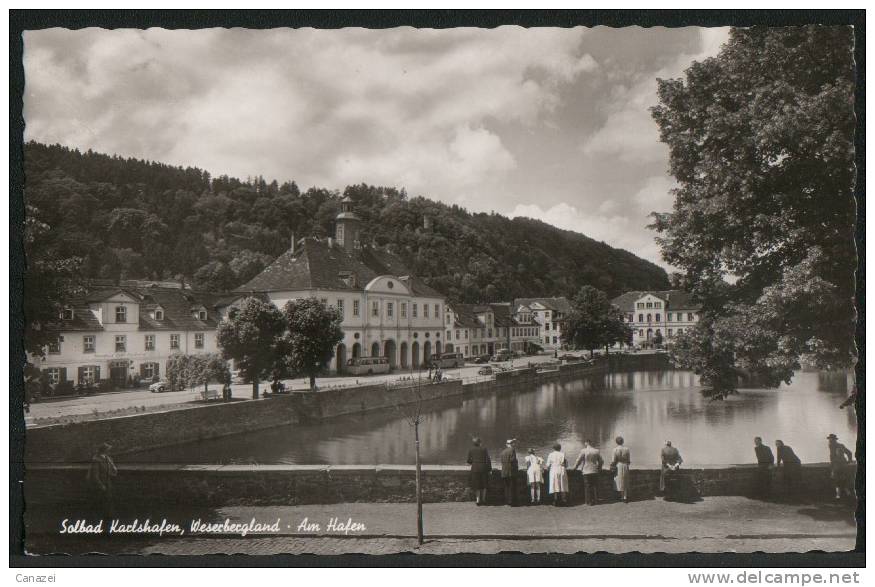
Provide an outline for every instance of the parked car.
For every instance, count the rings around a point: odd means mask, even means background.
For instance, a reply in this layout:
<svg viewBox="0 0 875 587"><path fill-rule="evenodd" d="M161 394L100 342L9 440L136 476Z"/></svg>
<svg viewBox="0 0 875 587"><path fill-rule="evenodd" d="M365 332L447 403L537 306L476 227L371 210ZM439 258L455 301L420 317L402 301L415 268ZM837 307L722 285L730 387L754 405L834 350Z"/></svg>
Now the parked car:
<svg viewBox="0 0 875 587"><path fill-rule="evenodd" d="M170 383L165 380L160 380L155 383L152 383L149 387L149 391L153 393L161 393L172 390Z"/></svg>
<svg viewBox="0 0 875 587"><path fill-rule="evenodd" d="M510 360L514 357L510 350L506 349L500 349L496 354L492 356L491 360L494 362L501 362Z"/></svg>
<svg viewBox="0 0 875 587"><path fill-rule="evenodd" d="M491 366L487 366L480 368L478 371L478 375L491 375L495 372Z"/></svg>
<svg viewBox="0 0 875 587"><path fill-rule="evenodd" d="M476 364L481 364L488 363L490 359L490 357L487 353L487 355L483 355L476 357L475 357L473 362Z"/></svg>
<svg viewBox="0 0 875 587"><path fill-rule="evenodd" d="M443 368L453 368L463 366L465 361L462 353L457 353L452 352L439 355L434 353L431 357L431 365Z"/></svg>

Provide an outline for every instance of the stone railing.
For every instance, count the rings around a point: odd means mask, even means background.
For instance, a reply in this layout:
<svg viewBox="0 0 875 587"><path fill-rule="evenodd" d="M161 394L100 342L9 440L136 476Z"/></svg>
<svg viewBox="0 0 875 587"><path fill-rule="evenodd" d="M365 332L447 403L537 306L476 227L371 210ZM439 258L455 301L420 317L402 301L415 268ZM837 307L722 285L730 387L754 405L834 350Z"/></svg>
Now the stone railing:
<svg viewBox="0 0 875 587"><path fill-rule="evenodd" d="M125 504L167 504L218 507L228 505L290 505L356 502L410 502L415 500L415 466L399 465L120 465L114 488L116 500ZM29 505L86 503L93 499L86 482L87 465L28 465L25 485L25 494ZM691 489L687 496L753 495L757 469L755 465L693 467L679 471L679 478ZM471 501L468 466L425 465L422 469L423 495L426 502ZM809 499L830 498L832 489L828 463L803 465L798 491ZM630 496L632 500L651 499L657 494L660 472L658 468L633 468L630 472ZM488 492L489 500L495 502L504 498L499 470L492 470ZM571 503L579 503L583 497L582 477L578 471L570 471ZM608 470L600 475L600 492L602 499L613 500L612 479ZM517 487L520 500L527 499L524 472L520 471ZM775 477L774 489L778 494L783 490L780 474Z"/></svg>

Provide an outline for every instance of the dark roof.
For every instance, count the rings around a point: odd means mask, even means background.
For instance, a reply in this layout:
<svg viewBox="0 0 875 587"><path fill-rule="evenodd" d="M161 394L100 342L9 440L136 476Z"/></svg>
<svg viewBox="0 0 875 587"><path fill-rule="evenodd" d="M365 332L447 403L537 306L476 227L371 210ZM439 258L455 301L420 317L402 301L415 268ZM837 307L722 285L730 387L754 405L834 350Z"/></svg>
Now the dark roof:
<svg viewBox="0 0 875 587"><path fill-rule="evenodd" d="M508 327L513 326L517 322L513 319L510 304L498 303L493 303L488 306L493 310L494 316L494 325L500 327Z"/></svg>
<svg viewBox="0 0 875 587"><path fill-rule="evenodd" d="M479 306L472 304L460 304L453 304L450 306L455 315L455 326L470 328L477 328L483 325L476 319L476 310Z"/></svg>
<svg viewBox="0 0 875 587"><path fill-rule="evenodd" d="M613 299L611 303L622 310L634 309L633 304L639 299L645 295L650 294L663 300L666 302L666 309L686 309L697 310L701 308L701 304L694 301L691 294L682 290L637 290L625 293Z"/></svg>
<svg viewBox="0 0 875 587"><path fill-rule="evenodd" d="M216 310L228 296L209 292L200 292L174 287L148 286L144 287L126 287L106 286L99 283L87 287L85 296L68 304L73 310L72 320L62 319L48 326L51 330L66 331L100 331L104 329L89 304L98 303L119 292L123 292L135 298L140 304L139 330L214 330L218 323L218 314ZM159 321L149 317L148 312L159 307L164 311L164 319ZM202 321L192 315L195 308L207 308L207 320Z"/></svg>
<svg viewBox="0 0 875 587"><path fill-rule="evenodd" d="M542 298L518 298L514 300L514 307L516 308L522 305L530 306L531 304L536 302L548 309L558 311L563 313L567 313L571 311L571 305L568 299L564 297L544 297Z"/></svg>
<svg viewBox="0 0 875 587"><path fill-rule="evenodd" d="M368 247L349 251L336 244L331 246L325 241L308 238L293 252L289 250L278 257L259 274L245 284L235 289L238 293L319 289L361 291L373 279L381 275L394 275L407 284L415 295L440 298L444 296L424 283L421 279L415 278L397 255L381 250Z"/></svg>
<svg viewBox="0 0 875 587"><path fill-rule="evenodd" d="M216 308L216 303L221 297L216 294L184 290L160 288L150 288L144 291L144 302L154 307L159 305L164 311L164 320L154 320L144 311L140 311L140 328L144 330L202 330L215 329L218 324ZM196 318L192 313L203 306L207 311L207 320L203 321Z"/></svg>

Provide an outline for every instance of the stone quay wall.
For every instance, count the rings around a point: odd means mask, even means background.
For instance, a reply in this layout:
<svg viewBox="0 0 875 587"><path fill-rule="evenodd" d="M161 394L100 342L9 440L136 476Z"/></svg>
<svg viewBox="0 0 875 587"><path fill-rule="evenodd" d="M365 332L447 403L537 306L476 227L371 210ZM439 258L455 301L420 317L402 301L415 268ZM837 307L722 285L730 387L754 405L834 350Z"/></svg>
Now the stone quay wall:
<svg viewBox="0 0 875 587"><path fill-rule="evenodd" d="M415 467L395 465L362 466L289 465L121 465L114 486L114 496L119 504L138 506L161 504L197 507L219 507L235 505L294 505L357 502L415 502ZM33 465L27 469L27 500L29 505L90 503L93 497L86 484L87 464ZM752 496L754 492L756 465L684 468L676 475L685 488L683 499L693 501L705 496L733 495ZM470 488L468 466L447 466L425 465L422 469L423 500L428 503L468 501L474 499ZM828 499L833 495L828 463L803 465L798 494L810 499ZM660 471L654 468L630 470L630 500L652 499L657 495ZM570 503L582 503L584 494L582 476L579 471L569 471ZM503 501L503 487L499 470L492 470L487 499L494 504ZM610 473L606 469L600 476L600 501L615 501ZM516 479L517 496L520 503L528 503L528 492L522 470ZM780 472L774 479L774 491L780 494L783 490Z"/></svg>
<svg viewBox="0 0 875 587"><path fill-rule="evenodd" d="M105 441L113 444L113 454L123 454L193 442L270 428L309 423L339 416L410 405L420 400L429 401L460 395L499 392L558 379L562 380L606 373L610 370L624 370L667 367L662 355L612 355L594 365L584 362L569 362L539 370L534 366L496 373L494 379L466 384L459 380L418 386L411 382L384 383L332 389L318 392L298 392L254 400L244 400L227 403L218 402L165 411L114 417L82 422L36 426L27 429L25 445L26 463L77 462L89 461L95 448Z"/></svg>

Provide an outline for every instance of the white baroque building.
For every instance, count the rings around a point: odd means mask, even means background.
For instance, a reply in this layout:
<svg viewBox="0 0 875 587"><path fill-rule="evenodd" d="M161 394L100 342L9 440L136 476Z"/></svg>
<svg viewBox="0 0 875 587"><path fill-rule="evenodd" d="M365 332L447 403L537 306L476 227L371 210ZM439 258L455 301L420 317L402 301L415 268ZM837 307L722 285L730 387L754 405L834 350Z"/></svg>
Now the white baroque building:
<svg viewBox="0 0 875 587"><path fill-rule="evenodd" d="M339 310L343 316L342 327L345 339L337 346L329 367L330 372L343 374L348 358L386 356L393 369L412 370L426 365L431 356L445 352L444 328L445 300L443 295L412 276L399 257L386 250L365 246L360 241L361 221L352 210L352 200L346 197L342 202L342 211L336 218L335 238L322 239L306 238L293 243L292 248L278 258L250 281L235 290L239 300L250 295L263 297L281 308L290 300L314 297Z"/></svg>
<svg viewBox="0 0 875 587"><path fill-rule="evenodd" d="M659 334L664 343L670 343L674 337L693 327L699 320L701 305L692 300L690 294L681 290L668 290L666 291L629 291L612 300L612 304L623 312L627 322L633 331L633 345L643 347L653 346L653 340Z"/></svg>

